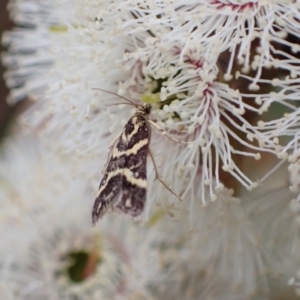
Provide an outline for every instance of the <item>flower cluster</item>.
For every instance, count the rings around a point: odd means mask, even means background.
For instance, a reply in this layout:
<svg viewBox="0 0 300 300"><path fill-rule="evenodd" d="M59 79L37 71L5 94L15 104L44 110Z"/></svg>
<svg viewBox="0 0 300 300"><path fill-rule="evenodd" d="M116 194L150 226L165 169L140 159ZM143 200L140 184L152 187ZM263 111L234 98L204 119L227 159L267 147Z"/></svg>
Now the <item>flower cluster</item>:
<svg viewBox="0 0 300 300"><path fill-rule="evenodd" d="M64 161L45 150L33 137L21 136L8 140L4 145L0 160L1 171L9 167L10 172L1 172L1 209L0 224L2 242L0 272L1 295L10 295L11 299L29 298L34 299L96 299L100 298L113 299L184 299L191 297L212 297L222 299L240 295L247 299L255 292L266 292L266 282L259 279L265 272L263 252L257 245L255 233L248 224L240 203L227 192L220 195L214 206L204 207L196 202L193 208L197 217L192 219L188 210L183 203L178 207L166 211L159 207L151 210L148 222L139 226L127 218L122 218L116 214L106 217L99 228L92 228L90 219L91 192L84 183L72 175L77 169L64 158ZM242 276L244 267L249 271ZM20 180L15 176L16 170ZM82 201L86 197L89 201ZM238 260L235 253L239 253Z"/></svg>
<svg viewBox="0 0 300 300"><path fill-rule="evenodd" d="M132 113L130 106L119 108L113 104L123 102L116 96L94 90L99 88L125 96L138 104L149 101L153 107L151 118L162 130L182 141L194 141L189 145L163 140L160 132L153 130L152 148L166 182L174 181L173 175L189 178L191 183L186 187L182 184L171 186L175 191L185 197L194 185L210 186L210 193L207 199L202 197L201 202L216 198L216 189L222 189L224 185L238 189L236 181L250 191L260 183L253 181L242 168L242 157L253 157L254 163L261 158L261 152L272 154L282 160L290 157L291 162L297 159L298 74L296 5L291 1L278 2L254 1L229 1L161 2L137 3L133 1L123 1L119 3L108 1L84 1L51 3L12 1L10 5L11 14L17 23L26 27L5 34L3 40L9 47L9 51L4 57L4 62L10 69L7 73L7 81L12 90L10 98L13 103L26 94L36 96L40 101L24 117L30 126L42 128L47 137L54 135L56 146L65 152L83 155L102 155L116 133L120 131ZM273 105L283 114L266 121L264 117ZM49 90L43 96L38 92L47 85ZM195 182L197 172L201 172L200 181ZM282 137L296 136L286 142ZM166 149L170 149L175 155L170 156ZM252 122L261 118L257 125ZM277 165L267 175L276 170Z"/></svg>
<svg viewBox="0 0 300 300"><path fill-rule="evenodd" d="M15 146L3 154L0 171L4 209L0 219L2 234L5 238L7 260L1 262L6 298L19 296L40 299L104 298L109 299L253 299L264 299L286 284L299 268L299 202L300 197L299 168L300 88L299 1L236 0L146 1L78 0L10 0L8 8L17 28L3 34L2 42L7 48L1 59L7 68L5 79L11 91L8 100L12 105L27 97L34 103L19 117L19 123L41 139L45 148L40 152L32 148L29 160L37 169L28 167ZM156 180L154 169L149 163L147 197L143 225L137 226L117 215L101 221L101 228L90 229L90 209L101 174L101 168L107 160L107 149L140 105L151 104L150 122L151 132L149 147L160 177L171 190L182 198L181 202ZM256 187L268 190L267 178L277 174L277 191L241 203L235 196L242 198ZM17 254L10 249L17 243L23 246ZM275 289L272 275L279 277ZM19 243L20 227L25 235ZM82 198L89 199L82 210ZM48 153L47 159L43 158L42 152ZM27 137L28 144L36 142ZM64 220L58 224L52 220Z"/></svg>

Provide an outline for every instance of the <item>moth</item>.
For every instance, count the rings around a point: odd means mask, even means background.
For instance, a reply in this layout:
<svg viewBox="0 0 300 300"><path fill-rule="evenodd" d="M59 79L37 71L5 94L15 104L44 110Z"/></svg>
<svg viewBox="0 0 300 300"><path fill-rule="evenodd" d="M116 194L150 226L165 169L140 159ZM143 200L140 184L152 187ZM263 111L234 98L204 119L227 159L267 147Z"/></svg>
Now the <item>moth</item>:
<svg viewBox="0 0 300 300"><path fill-rule="evenodd" d="M108 163L103 177L100 183L98 192L95 201L92 213L93 224L107 212L109 208L114 207L126 214L136 217L142 213L146 199L147 185L147 158L149 147L150 126L147 121L151 110L151 106L147 104L137 108L135 115L127 122L121 134L111 152L111 156Z"/></svg>
<svg viewBox="0 0 300 300"><path fill-rule="evenodd" d="M147 156L150 155L155 171L156 177L165 187L169 191L181 200L181 198L171 190L159 176L154 159L149 148L151 132L151 124L164 134L157 124L149 119L151 108L151 104L144 104L138 107L135 113L125 125L123 130L117 140L110 153L110 157L103 177L100 183L98 192L94 204L92 212L92 220L94 225L110 208L115 208L123 213L136 217L142 213L146 201L147 187ZM169 136L173 140L177 140ZM132 102L127 99L126 101Z"/></svg>

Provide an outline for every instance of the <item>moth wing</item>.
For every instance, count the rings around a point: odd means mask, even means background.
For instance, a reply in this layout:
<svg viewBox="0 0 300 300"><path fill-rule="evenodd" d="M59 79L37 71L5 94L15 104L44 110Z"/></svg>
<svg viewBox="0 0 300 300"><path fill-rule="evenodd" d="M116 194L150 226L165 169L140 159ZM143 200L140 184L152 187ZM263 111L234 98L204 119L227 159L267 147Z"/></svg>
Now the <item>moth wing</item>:
<svg viewBox="0 0 300 300"><path fill-rule="evenodd" d="M121 200L116 204L117 209L126 214L136 217L142 213L146 201L147 185L147 158L149 147L149 126L147 122L144 118L140 117L136 122L135 126L138 126L135 133L127 136L128 141L128 145L125 165L122 177L122 193Z"/></svg>
<svg viewBox="0 0 300 300"><path fill-rule="evenodd" d="M126 157L125 154L127 146L124 137L124 133L123 131L120 137L113 148L111 156L106 168L104 175L100 183L97 196L95 200L92 212L92 216L93 224L95 224L110 208L114 206L119 199L119 195L122 187L122 183L123 173L126 161Z"/></svg>

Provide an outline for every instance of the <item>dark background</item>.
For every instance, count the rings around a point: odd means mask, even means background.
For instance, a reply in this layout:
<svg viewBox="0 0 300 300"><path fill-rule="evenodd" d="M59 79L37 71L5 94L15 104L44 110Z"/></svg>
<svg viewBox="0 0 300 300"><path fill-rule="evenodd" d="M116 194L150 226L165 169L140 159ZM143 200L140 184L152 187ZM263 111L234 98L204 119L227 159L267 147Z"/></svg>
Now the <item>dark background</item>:
<svg viewBox="0 0 300 300"><path fill-rule="evenodd" d="M0 60L0 133L2 134L4 129L6 126L11 117L13 111L12 107L9 107L6 103L6 98L8 93L8 89L6 88L5 83L3 77L4 70L5 70ZM8 13L6 8L8 0L0 0L0 35L2 39L2 32L6 30L13 28L13 24L9 19ZM6 50L0 44L0 51L1 53Z"/></svg>

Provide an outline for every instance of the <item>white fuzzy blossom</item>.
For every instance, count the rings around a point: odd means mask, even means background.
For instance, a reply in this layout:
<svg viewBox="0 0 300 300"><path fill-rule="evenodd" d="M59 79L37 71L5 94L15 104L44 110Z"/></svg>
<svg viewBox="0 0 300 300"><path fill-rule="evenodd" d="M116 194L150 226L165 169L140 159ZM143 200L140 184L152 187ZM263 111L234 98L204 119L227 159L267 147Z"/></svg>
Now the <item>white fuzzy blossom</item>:
<svg viewBox="0 0 300 300"><path fill-rule="evenodd" d="M0 160L1 170L1 239L3 247L1 247L0 273L1 299L6 295L10 299L104 299L128 299L129 296L138 299L152 299L146 288L149 280L164 272L160 268L159 261L156 257L161 252L155 245L155 240L157 233L145 240L145 230L127 220L118 217L114 218L108 218L102 222L100 228L93 228L91 223L90 210L92 203L91 195L85 183L72 175L76 168L68 163L66 159L62 160L47 152L35 139L27 137L13 138L4 144Z"/></svg>
<svg viewBox="0 0 300 300"><path fill-rule="evenodd" d="M229 177L220 173L226 172L249 190L257 187L259 181L253 181L242 168L239 157L252 157L255 165L263 152L276 155L282 160L290 156L292 161L297 157L298 125L298 55L297 24L298 4L293 1L176 1L147 1L142 3L134 1L71 1L45 2L15 0L10 2L9 8L13 19L25 28L18 28L3 35L3 43L7 45L9 50L3 57L3 61L9 68L6 75L8 85L12 88L10 102L16 102L26 95L39 100L24 116L27 124L42 131L49 141L65 153L99 157L104 162L107 147L134 111L128 104L119 107L114 104L125 101L116 96L95 90L99 88L125 96L139 105L145 102L151 103L153 109L150 117L161 129L178 140L192 142L185 145L171 141L153 127L151 147L163 178L169 183L179 175L178 184L170 187L178 194L185 196L196 186L202 186L201 201L215 200L217 191L226 186ZM275 105L281 111L293 117L279 115L268 121L263 120L265 113ZM189 178L190 182L186 187L179 177ZM205 186L211 188L208 196L203 198ZM254 116L261 119L257 125L253 125ZM274 166L262 180L278 168ZM202 174L196 183L196 173ZM291 137L287 142L283 137Z"/></svg>
<svg viewBox="0 0 300 300"><path fill-rule="evenodd" d="M294 295L294 291L288 287L288 283L292 283L291 278L296 274L299 269L300 261L299 251L300 245L300 213L300 204L293 200L291 201L292 196L288 188L276 190L272 192L268 192L263 196L258 198L254 201L250 198L246 205L247 214L258 234L258 238L263 242L263 246L267 254L267 263L271 276L268 278L270 286L270 296L274 297L284 291L288 294Z"/></svg>
<svg viewBox="0 0 300 300"><path fill-rule="evenodd" d="M158 207L150 212L150 217L145 224L135 224L129 219L116 215L106 216L95 229L91 226L90 209L92 202L89 189L84 182L73 175L77 168L66 159L62 160L45 150L33 137L24 136L7 140L1 152L0 160L1 172L1 201L0 230L2 245L0 252L0 296L9 299L106 299L229 299L252 299L252 294L266 295L267 291L264 251L257 239L256 234L249 222L238 199L232 197L229 190L218 194L215 202L206 207L194 202L194 209L196 218L192 219L189 210L184 203L165 210Z"/></svg>
<svg viewBox="0 0 300 300"><path fill-rule="evenodd" d="M9 103L13 104L23 99L27 96L36 97L40 97L51 80L49 73L55 61L55 57L50 53L51 41L48 37L51 32L55 32L61 28L54 26L60 22L60 18L66 18L63 14L58 12L55 14L51 13L55 10L56 5L51 1L44 1L40 2L32 0L30 1L10 1L7 7L10 13L10 16L14 21L18 27L10 32L6 32L2 37L2 43L8 46L10 55L2 54L2 61L10 70L5 74L6 84L11 90L8 100ZM66 3L64 8L70 7L71 3Z"/></svg>
<svg viewBox="0 0 300 300"><path fill-rule="evenodd" d="M195 213L194 219L190 220L190 240L185 241L185 244L190 242L190 248L192 252L192 256L197 259L194 266L194 272L200 276L196 290L191 284L190 288L190 299L251 299L256 294L262 297L267 295L266 267L265 263L264 250L261 246L254 229L249 222L238 199L231 196L232 191L224 190L217 194L217 198L215 202L203 207L196 205L192 207ZM178 224L175 229L178 233L188 229L188 226L182 227L183 221L182 215L185 214L187 218L190 214L189 209L180 207L174 217ZM184 282L173 284L173 296L180 293L180 289ZM172 290L172 284L168 290ZM165 228L167 232L171 229ZM174 286L179 286L176 290ZM182 296L181 299L187 299Z"/></svg>
<svg viewBox="0 0 300 300"><path fill-rule="evenodd" d="M0 153L0 240L0 299L65 299L152 300L156 299L255 300L278 299L278 294L286 300L299 296L300 240L300 180L299 160L300 96L299 82L300 72L300 2L292 0L196 0L141 0L9 0L8 10L17 27L2 35L2 42L7 48L1 59L7 70L4 77L10 90L8 102L14 104L28 97L33 103L18 119L24 134L4 141ZM138 105L150 104L150 149L160 177L182 201L173 196L156 178L155 169L149 161L147 165L148 184L145 211L139 223L116 214L105 216L95 228L91 227L91 209L109 150ZM267 177L274 173L277 177L275 185L283 187L265 196L251 196L247 202L241 195L261 185L267 191ZM232 187L242 200L233 197ZM36 135L43 141L42 145L35 140ZM29 128L32 135L28 135L24 127Z"/></svg>

